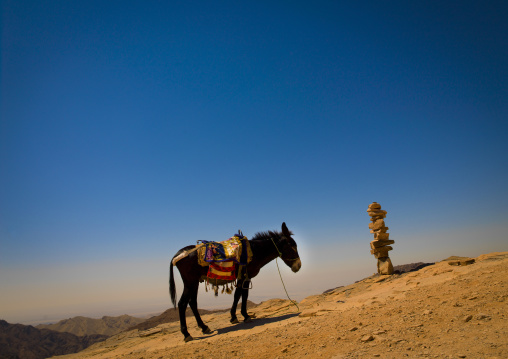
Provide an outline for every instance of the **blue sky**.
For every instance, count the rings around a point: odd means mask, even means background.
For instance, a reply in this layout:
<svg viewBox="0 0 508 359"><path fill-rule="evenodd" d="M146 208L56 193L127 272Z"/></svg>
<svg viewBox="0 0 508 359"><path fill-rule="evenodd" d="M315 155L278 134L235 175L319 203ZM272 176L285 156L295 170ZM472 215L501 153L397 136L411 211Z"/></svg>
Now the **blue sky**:
<svg viewBox="0 0 508 359"><path fill-rule="evenodd" d="M171 257L180 248L201 239L224 240L240 228L250 237L260 230L277 229L284 220L295 233L303 261L302 273L286 275L297 298L356 280L375 271L375 259L369 254L368 204L376 200L388 211L387 224L395 242L391 257L395 264L439 260L452 255L475 255L507 249L504 212L507 203L508 163L508 45L508 7L504 1L353 2L329 1L306 2L260 1L250 3L189 1L183 3L156 1L1 1L0 202L0 285L2 293L0 317L16 323L81 314L96 315L167 308L167 269ZM263 273L251 295L254 300L284 295L273 263ZM200 300L202 308L230 302L232 298Z"/></svg>

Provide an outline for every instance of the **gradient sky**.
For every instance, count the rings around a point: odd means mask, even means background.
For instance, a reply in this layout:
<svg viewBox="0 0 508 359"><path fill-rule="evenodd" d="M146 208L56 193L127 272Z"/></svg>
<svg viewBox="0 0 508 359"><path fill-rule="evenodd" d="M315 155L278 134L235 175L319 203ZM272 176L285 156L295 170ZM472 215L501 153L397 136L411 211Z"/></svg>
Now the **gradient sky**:
<svg viewBox="0 0 508 359"><path fill-rule="evenodd" d="M376 272L376 260L370 253L367 205L376 200L389 212L386 221L395 244L390 255L394 264L435 261L454 255L472 256L508 249L505 212L508 201L508 4L504 1L214 1L37 1L1 0L0 225L0 319L24 323L65 318L76 315L101 316L164 310L170 306L167 281L169 261L177 250L200 239L225 240L240 229L249 237L262 230L279 229L283 220L295 234L304 266L297 275L281 264L288 292L297 299L357 280ZM255 280L250 299L257 301L285 295L274 263L269 264ZM233 297L200 294L200 308L228 307Z"/></svg>

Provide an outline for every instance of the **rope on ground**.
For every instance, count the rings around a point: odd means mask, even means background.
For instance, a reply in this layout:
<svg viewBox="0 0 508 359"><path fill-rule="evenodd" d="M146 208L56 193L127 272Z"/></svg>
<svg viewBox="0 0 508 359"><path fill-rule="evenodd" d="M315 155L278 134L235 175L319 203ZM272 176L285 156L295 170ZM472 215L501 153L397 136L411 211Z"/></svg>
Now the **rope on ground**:
<svg viewBox="0 0 508 359"><path fill-rule="evenodd" d="M300 311L299 307L296 301L295 301L290 298L284 283L282 277L278 264L277 257L276 259L276 263L280 278L287 297L289 300L297 309L294 313L299 313ZM286 309L287 308L282 308L278 310L271 314L266 316L266 317L270 317Z"/></svg>

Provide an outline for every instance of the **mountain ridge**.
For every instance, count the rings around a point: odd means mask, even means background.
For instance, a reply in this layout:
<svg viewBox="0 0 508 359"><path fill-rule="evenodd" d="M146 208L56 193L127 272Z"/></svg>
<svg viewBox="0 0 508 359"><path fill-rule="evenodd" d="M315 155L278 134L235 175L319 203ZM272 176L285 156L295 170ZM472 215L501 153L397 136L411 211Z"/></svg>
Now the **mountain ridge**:
<svg viewBox="0 0 508 359"><path fill-rule="evenodd" d="M76 352L84 349L93 344L106 339L109 336L94 334L95 335L77 336L71 333L64 333L47 329L39 329L29 325L17 324L10 324L4 320L0 320L0 358L5 359L42 359L57 355L62 355Z"/></svg>
<svg viewBox="0 0 508 359"><path fill-rule="evenodd" d="M134 326L146 321L146 319L138 318L125 314L120 316L104 316L99 319L91 318L82 316L78 316L62 320L56 323L50 324L41 324L34 327L40 329L48 329L60 332L65 332L80 336L97 334L109 336L114 335L123 331L130 327Z"/></svg>

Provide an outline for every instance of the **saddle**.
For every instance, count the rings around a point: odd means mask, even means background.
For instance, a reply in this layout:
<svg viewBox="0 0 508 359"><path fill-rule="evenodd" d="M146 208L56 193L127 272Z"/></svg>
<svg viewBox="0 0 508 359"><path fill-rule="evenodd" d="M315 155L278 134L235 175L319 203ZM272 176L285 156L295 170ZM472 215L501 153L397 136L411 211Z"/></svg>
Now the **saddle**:
<svg viewBox="0 0 508 359"><path fill-rule="evenodd" d="M208 267L208 271L206 277L201 278L202 281L206 281L207 284L211 284L215 291L215 295L218 295L218 286L223 286L223 292L224 288L229 295L232 291L233 285L228 286L237 279L239 271L241 273L241 267L247 265L252 259L252 251L249 243L246 237L240 232L227 240L221 242L205 241L201 241L201 245L197 250L198 258L198 262L201 266Z"/></svg>

